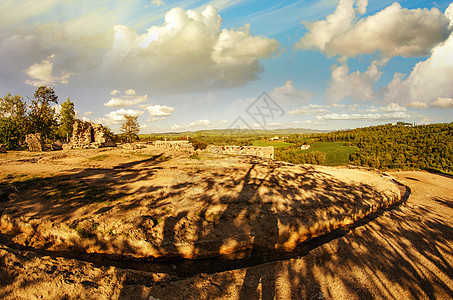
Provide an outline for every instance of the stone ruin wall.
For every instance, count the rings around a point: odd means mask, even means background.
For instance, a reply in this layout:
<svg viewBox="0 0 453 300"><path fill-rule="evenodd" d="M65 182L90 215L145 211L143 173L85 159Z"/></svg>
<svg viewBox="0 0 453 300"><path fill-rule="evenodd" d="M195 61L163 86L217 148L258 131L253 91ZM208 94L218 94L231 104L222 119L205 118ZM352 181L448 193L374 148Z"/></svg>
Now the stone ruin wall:
<svg viewBox="0 0 453 300"><path fill-rule="evenodd" d="M206 149L207 153L208 152L220 154L246 155L250 155L255 156L274 159L274 147L272 146L265 147L247 146L219 146L209 145Z"/></svg>
<svg viewBox="0 0 453 300"><path fill-rule="evenodd" d="M31 134L26 135L26 139L25 139L27 146L28 144L29 151L38 151L40 152L44 150L44 147L40 132L39 133Z"/></svg>
<svg viewBox="0 0 453 300"><path fill-rule="evenodd" d="M100 124L96 124L79 120L76 120L73 126L73 133L69 144L65 145L65 149L92 148L109 147L113 147L117 145L108 135L104 127Z"/></svg>
<svg viewBox="0 0 453 300"><path fill-rule="evenodd" d="M188 141L154 141L153 144L156 147L172 150L191 152L195 151L193 145Z"/></svg>

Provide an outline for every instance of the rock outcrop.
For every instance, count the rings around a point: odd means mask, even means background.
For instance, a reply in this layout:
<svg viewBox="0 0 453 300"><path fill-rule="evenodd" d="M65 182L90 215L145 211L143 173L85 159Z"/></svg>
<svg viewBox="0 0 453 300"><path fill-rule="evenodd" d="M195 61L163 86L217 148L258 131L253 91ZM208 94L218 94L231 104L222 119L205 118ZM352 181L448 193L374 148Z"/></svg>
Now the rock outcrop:
<svg viewBox="0 0 453 300"><path fill-rule="evenodd" d="M79 120L76 120L73 126L73 133L71 138L70 143L65 145L64 148L65 149L95 148L108 147L115 147L116 145L107 133L106 129L100 124L96 124Z"/></svg>
<svg viewBox="0 0 453 300"><path fill-rule="evenodd" d="M44 146L43 143L42 138L40 133L36 133L34 134L30 134L26 135L26 140L25 140L28 146L30 152L31 151L39 151L39 152L43 151Z"/></svg>

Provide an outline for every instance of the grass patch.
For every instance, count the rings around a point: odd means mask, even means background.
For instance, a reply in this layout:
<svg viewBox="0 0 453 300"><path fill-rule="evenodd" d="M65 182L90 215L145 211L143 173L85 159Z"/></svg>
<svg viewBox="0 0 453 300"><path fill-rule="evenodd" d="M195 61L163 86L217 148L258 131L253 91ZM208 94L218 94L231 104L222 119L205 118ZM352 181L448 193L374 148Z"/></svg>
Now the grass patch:
<svg viewBox="0 0 453 300"><path fill-rule="evenodd" d="M82 204L101 203L119 200L125 196L126 194L109 187L91 184L85 181L75 180L65 176L59 178L53 177L30 176L21 174L15 175L7 174L7 179L4 178L0 184L0 187L12 184L21 192L32 191L36 197L41 194L46 200L55 200L59 202L77 202Z"/></svg>
<svg viewBox="0 0 453 300"><path fill-rule="evenodd" d="M79 221L75 221L70 224L67 226L71 229L75 230L76 232L80 237L89 238L95 237L96 235L95 233L100 223L92 222L89 224L85 224L85 226L82 225L77 222Z"/></svg>
<svg viewBox="0 0 453 300"><path fill-rule="evenodd" d="M345 146L345 142L320 142L312 144L310 149L306 150L299 150L298 153L308 153L318 151L326 154L326 159L324 164L333 166L338 165L344 165L349 164L349 155L358 151L358 147L349 146Z"/></svg>
<svg viewBox="0 0 453 300"><path fill-rule="evenodd" d="M129 153L136 157L141 157L150 159L154 159L154 161L159 162L164 162L170 160L171 158L170 156L166 156L161 154L155 154L143 153L136 151L132 151ZM127 156L125 157L129 157L131 156Z"/></svg>
<svg viewBox="0 0 453 300"><path fill-rule="evenodd" d="M102 161L109 157L109 155L105 154L101 154L103 155L99 155L88 158L88 160L93 161Z"/></svg>
<svg viewBox="0 0 453 300"><path fill-rule="evenodd" d="M295 144L287 142L281 141L275 141L259 140L255 140L257 141L253 141L252 144L253 146L262 147L272 146L275 148L281 148L291 146Z"/></svg>
<svg viewBox="0 0 453 300"><path fill-rule="evenodd" d="M190 156L189 159L195 159L200 160L201 159L199 155L198 154L194 154Z"/></svg>

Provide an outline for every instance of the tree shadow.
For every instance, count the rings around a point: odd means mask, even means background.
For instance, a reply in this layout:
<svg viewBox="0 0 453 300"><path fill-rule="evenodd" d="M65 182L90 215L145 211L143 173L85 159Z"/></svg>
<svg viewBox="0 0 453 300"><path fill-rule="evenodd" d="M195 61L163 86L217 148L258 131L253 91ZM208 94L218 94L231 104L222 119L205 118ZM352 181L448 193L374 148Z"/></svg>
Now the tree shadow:
<svg viewBox="0 0 453 300"><path fill-rule="evenodd" d="M72 257L107 266L111 265L151 272L161 272L177 277L182 285L188 285L184 295L175 293L173 285L155 285L153 281L149 281L148 294L160 299L181 298L207 299L222 296L227 289L239 299L280 298L287 294L291 298L315 299L320 297L335 298L337 290L325 284L324 277L334 278L350 298L402 298L391 290L386 290L386 283L392 282L414 299L438 297L439 293L453 297L452 289L440 274L453 275L452 263L444 257L451 257L453 232L441 217L423 208L395 207L348 227L338 228L337 224L347 224L351 215L363 215L389 205L388 194L386 198L371 185L362 183L347 183L308 165L292 166L277 162L251 158L243 159L248 167L187 167L183 173L176 168L169 171L173 180L155 183L156 169L163 161L153 157L107 169L95 168L75 169L66 175L35 179L15 184L21 192L20 196L6 203L17 208L16 215L25 211L34 218L50 218L59 222L65 222L75 217L81 209L100 203L106 205L92 210L92 215L100 214L137 212L132 219L134 230L142 228L146 234L143 239L151 244L155 255L165 257L156 259L134 259L125 255L120 258L113 255L76 253ZM110 245L131 256L138 250L134 244L125 238L121 244ZM368 281L362 281L352 270L364 270ZM448 198L436 198L436 202L452 209ZM157 228L162 228L160 240L150 233ZM67 256L71 253L45 252L51 255ZM199 276L206 273L217 274L205 280ZM432 265L430 269L425 268L419 261ZM127 284L121 297L127 298ZM148 215L147 208L159 213ZM37 206L37 196L44 202ZM285 278L286 286L282 287L281 278ZM122 202L122 198L131 196L129 200ZM140 285L147 287L145 279ZM191 286L195 280L201 284ZM181 259L203 257L209 258L197 259ZM100 249L107 246L99 243ZM439 270L438 275L430 270ZM427 279L424 274L431 271ZM384 218L378 218L383 213Z"/></svg>

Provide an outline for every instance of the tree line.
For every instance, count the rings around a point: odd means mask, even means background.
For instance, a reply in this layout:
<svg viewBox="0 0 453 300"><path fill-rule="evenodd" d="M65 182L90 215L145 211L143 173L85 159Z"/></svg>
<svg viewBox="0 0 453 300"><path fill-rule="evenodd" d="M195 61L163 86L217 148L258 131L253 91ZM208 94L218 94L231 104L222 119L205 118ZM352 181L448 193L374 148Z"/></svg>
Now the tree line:
<svg viewBox="0 0 453 300"><path fill-rule="evenodd" d="M55 108L59 100L55 92L54 88L43 85L38 87L33 96L29 99L29 105L20 94L12 95L9 93L4 97L0 99L0 144L4 144L9 150L17 149L23 145L27 134L36 133L40 133L42 138L45 142L49 142L57 140L68 141L72 134L73 126L76 119L74 104L69 98L61 104L61 108L58 114ZM139 125L137 116L125 115L124 117L125 121L122 125L120 135L115 135L108 127L104 126L106 132L113 140L121 142L126 141L130 142L138 139Z"/></svg>
<svg viewBox="0 0 453 300"><path fill-rule="evenodd" d="M386 169L399 169L412 168L428 170L431 169L453 174L453 122L426 125L410 126L401 123L396 125L389 124L356 129L332 132L313 136L317 141L329 142L334 141L344 141L351 145L359 148L359 151L350 155L350 162L355 165Z"/></svg>
<svg viewBox="0 0 453 300"><path fill-rule="evenodd" d="M30 133L40 133L44 140L67 139L72 132L73 124L75 120L75 115L74 104L69 98L61 104L61 109L58 114L52 104L58 104L58 97L55 92L54 88L43 85L38 87L33 96L29 98L30 102L28 105L22 96L17 94L13 96L9 93L4 97L0 99L0 143L6 145L7 149L15 149L21 146L24 142L26 135Z"/></svg>

